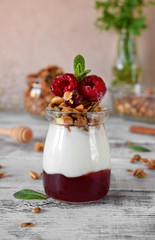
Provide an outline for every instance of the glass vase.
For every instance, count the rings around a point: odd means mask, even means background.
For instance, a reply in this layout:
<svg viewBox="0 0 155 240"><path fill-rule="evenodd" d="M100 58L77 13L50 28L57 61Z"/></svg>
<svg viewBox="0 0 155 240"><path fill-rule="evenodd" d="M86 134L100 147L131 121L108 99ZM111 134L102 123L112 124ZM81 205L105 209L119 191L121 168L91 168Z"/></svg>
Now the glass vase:
<svg viewBox="0 0 155 240"><path fill-rule="evenodd" d="M128 89L128 91L132 91L140 82L141 69L138 62L137 55L136 43L135 36L131 33L125 29L122 29L119 36L117 53L117 57L114 64L112 74L112 89Z"/></svg>

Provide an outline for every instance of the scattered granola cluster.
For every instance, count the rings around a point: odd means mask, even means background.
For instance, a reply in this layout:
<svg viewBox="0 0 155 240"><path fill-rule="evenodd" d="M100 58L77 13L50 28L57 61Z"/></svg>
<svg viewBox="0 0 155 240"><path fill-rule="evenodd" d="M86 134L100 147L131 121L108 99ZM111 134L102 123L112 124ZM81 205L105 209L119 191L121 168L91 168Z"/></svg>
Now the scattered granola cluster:
<svg viewBox="0 0 155 240"><path fill-rule="evenodd" d="M5 176L6 172L1 172L0 174L0 178L3 178Z"/></svg>
<svg viewBox="0 0 155 240"><path fill-rule="evenodd" d="M138 178L143 178L147 176L147 175L144 171L144 169L139 169L141 168L137 169L133 172L133 175L137 177Z"/></svg>
<svg viewBox="0 0 155 240"><path fill-rule="evenodd" d="M143 158L139 155L134 155L132 159L131 157L129 161L132 163L133 163L136 161L142 162L147 164L144 165L149 169L155 169L155 160L151 159Z"/></svg>
<svg viewBox="0 0 155 240"><path fill-rule="evenodd" d="M148 169L155 169L155 160L151 159L147 161L145 165Z"/></svg>
<svg viewBox="0 0 155 240"><path fill-rule="evenodd" d="M21 228L30 227L32 227L36 224L29 222L24 222L22 223L21 224ZM32 209L32 213L38 213L42 210L41 209L40 207L37 207Z"/></svg>
<svg viewBox="0 0 155 240"><path fill-rule="evenodd" d="M35 148L35 151L39 152L43 152L44 148L45 142L36 142L35 145L34 150Z"/></svg>
<svg viewBox="0 0 155 240"><path fill-rule="evenodd" d="M25 222L21 223L21 228L28 227L33 227L35 225L32 223L28 222Z"/></svg>
<svg viewBox="0 0 155 240"><path fill-rule="evenodd" d="M34 74L30 74L27 76L28 82L28 84L25 90L25 103L26 111L34 115L43 116L45 115L44 109L45 111L45 109L48 105L50 101L52 96L51 94L50 87L52 83L54 78L60 74L64 73L63 72L62 68L55 66L49 66L39 71L38 73Z"/></svg>
<svg viewBox="0 0 155 240"><path fill-rule="evenodd" d="M134 155L133 157L129 159L129 162L132 163L136 162L136 161L145 163L145 166L149 169L155 169L155 160L151 159L143 158L139 155ZM138 178L142 178L147 176L147 175L144 170L144 169L139 168L134 171L131 169L126 169L127 172L133 172L133 175L137 177Z"/></svg>
<svg viewBox="0 0 155 240"><path fill-rule="evenodd" d="M32 179L38 179L42 178L42 172L39 176L38 173L33 171L29 171L29 174Z"/></svg>
<svg viewBox="0 0 155 240"><path fill-rule="evenodd" d="M41 208L39 207L35 208L33 208L32 211L34 213L39 213L41 210Z"/></svg>

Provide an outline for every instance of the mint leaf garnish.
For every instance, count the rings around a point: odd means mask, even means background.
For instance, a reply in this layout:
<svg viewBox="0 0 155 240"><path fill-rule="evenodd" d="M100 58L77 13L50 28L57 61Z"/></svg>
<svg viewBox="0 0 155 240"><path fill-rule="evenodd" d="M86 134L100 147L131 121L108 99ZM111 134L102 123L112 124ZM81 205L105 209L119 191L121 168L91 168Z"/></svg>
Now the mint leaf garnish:
<svg viewBox="0 0 155 240"><path fill-rule="evenodd" d="M79 82L83 80L88 73L92 71L90 70L86 70L84 71L79 73L79 74L77 78Z"/></svg>
<svg viewBox="0 0 155 240"><path fill-rule="evenodd" d="M47 196L35 191L28 189L25 189L21 190L15 193L13 196L18 199L28 199L26 200L35 199L40 199L44 200L48 198Z"/></svg>
<svg viewBox="0 0 155 240"><path fill-rule="evenodd" d="M81 71L79 72L81 72L85 70L85 60L83 56L81 55L77 55L74 59L73 65L74 71L75 73L77 68Z"/></svg>
<svg viewBox="0 0 155 240"><path fill-rule="evenodd" d="M83 73L82 69L82 65L79 63L78 63L75 70L74 71L74 75L77 79L79 75L82 71Z"/></svg>
<svg viewBox="0 0 155 240"><path fill-rule="evenodd" d="M85 70L85 60L83 56L81 55L77 55L74 59L73 65L74 71L74 75L79 82L83 80L85 77L91 70Z"/></svg>
<svg viewBox="0 0 155 240"><path fill-rule="evenodd" d="M136 151L143 152L149 152L150 150L146 148L139 146L131 145L127 145L128 148Z"/></svg>

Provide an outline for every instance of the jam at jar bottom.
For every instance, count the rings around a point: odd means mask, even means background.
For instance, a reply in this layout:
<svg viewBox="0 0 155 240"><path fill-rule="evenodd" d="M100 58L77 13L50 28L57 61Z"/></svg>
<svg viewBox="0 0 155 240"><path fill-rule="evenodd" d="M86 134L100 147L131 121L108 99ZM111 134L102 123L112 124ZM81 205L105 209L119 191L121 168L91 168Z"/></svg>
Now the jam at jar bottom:
<svg viewBox="0 0 155 240"><path fill-rule="evenodd" d="M77 177L67 177L61 174L47 174L44 170L43 175L43 182L45 191L48 196L58 200L67 202L76 203L81 203L95 201L100 199L107 195L109 189L110 183L110 169L106 169L97 172L93 172Z"/></svg>

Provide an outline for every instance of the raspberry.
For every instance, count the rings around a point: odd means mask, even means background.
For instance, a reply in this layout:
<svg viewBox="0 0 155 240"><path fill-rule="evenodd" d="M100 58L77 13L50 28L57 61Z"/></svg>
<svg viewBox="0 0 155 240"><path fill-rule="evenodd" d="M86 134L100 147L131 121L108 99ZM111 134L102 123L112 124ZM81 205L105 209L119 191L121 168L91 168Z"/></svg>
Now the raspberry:
<svg viewBox="0 0 155 240"><path fill-rule="evenodd" d="M79 85L79 92L83 97L89 101L100 101L102 99L106 92L106 86L104 81L99 77L95 75L88 75L90 76L86 76L84 80L81 81Z"/></svg>
<svg viewBox="0 0 155 240"><path fill-rule="evenodd" d="M73 74L65 73L67 74L62 74L56 77L53 82L51 86L51 90L54 94L54 95L62 97L64 93L64 92L68 91L72 91L77 89L78 85L78 81L77 80Z"/></svg>

